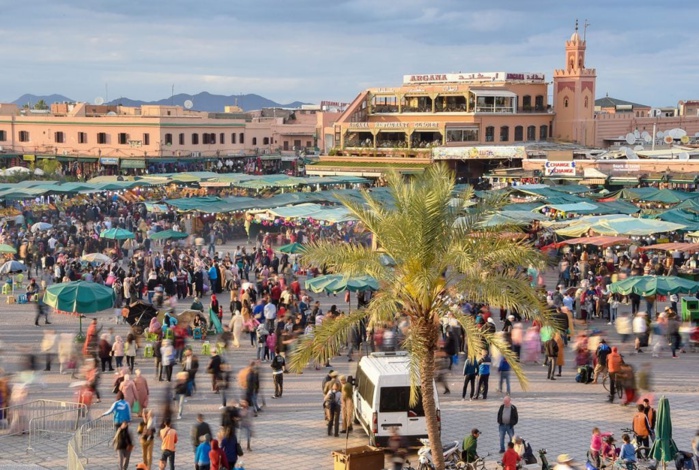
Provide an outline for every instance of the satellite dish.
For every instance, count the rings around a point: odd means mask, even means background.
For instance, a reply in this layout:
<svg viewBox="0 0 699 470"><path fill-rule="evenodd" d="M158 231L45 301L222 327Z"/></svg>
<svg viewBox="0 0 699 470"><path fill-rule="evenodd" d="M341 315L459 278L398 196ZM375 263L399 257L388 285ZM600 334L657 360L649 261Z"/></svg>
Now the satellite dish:
<svg viewBox="0 0 699 470"><path fill-rule="evenodd" d="M619 151L623 153L627 151L629 149L625 146L621 146L619 149Z"/></svg>
<svg viewBox="0 0 699 470"><path fill-rule="evenodd" d="M679 138L681 138L687 135L687 133L684 129L678 128L677 130L677 134Z"/></svg>
<svg viewBox="0 0 699 470"><path fill-rule="evenodd" d="M184 101L184 108L186 109L190 109L192 108L194 104L192 100L188 100Z"/></svg>
<svg viewBox="0 0 699 470"><path fill-rule="evenodd" d="M647 135L643 136L644 143L651 143L652 139L651 135L647 133L644 133Z"/></svg>
<svg viewBox="0 0 699 470"><path fill-rule="evenodd" d="M691 138L687 135L683 135L680 140L682 144L686 144L689 143L690 139Z"/></svg>
<svg viewBox="0 0 699 470"><path fill-rule="evenodd" d="M636 129L633 133L636 139L640 138L640 132L637 130Z"/></svg>
<svg viewBox="0 0 699 470"><path fill-rule="evenodd" d="M625 152L627 159L632 160L636 160L640 158L635 154L635 153L633 150L627 148Z"/></svg>
<svg viewBox="0 0 699 470"><path fill-rule="evenodd" d="M674 140L672 136L668 135L666 135L663 140L667 144L672 144Z"/></svg>
<svg viewBox="0 0 699 470"><path fill-rule="evenodd" d="M99 96L94 99L94 104L96 105L100 105L104 104L105 101L103 97L102 97Z"/></svg>
<svg viewBox="0 0 699 470"><path fill-rule="evenodd" d="M650 135L647 131L643 131L641 134L641 138L643 138L645 140L646 137Z"/></svg>
<svg viewBox="0 0 699 470"><path fill-rule="evenodd" d="M688 152L683 152L679 154L678 157L679 160L689 160L690 157Z"/></svg>
<svg viewBox="0 0 699 470"><path fill-rule="evenodd" d="M658 139L662 139L665 135L666 134L662 131L658 131L656 134L656 136Z"/></svg>
<svg viewBox="0 0 699 470"><path fill-rule="evenodd" d="M632 133L628 133L625 137L626 142L629 144L634 144L636 140L636 136Z"/></svg>
<svg viewBox="0 0 699 470"><path fill-rule="evenodd" d="M678 139L682 136L679 134L680 129L676 128L673 128L667 132L667 135L674 139Z"/></svg>
<svg viewBox="0 0 699 470"><path fill-rule="evenodd" d="M635 151L640 151L644 150L644 146L642 145L637 145L632 149Z"/></svg>
<svg viewBox="0 0 699 470"><path fill-rule="evenodd" d="M109 116L116 116L117 114L116 112L112 111L111 111L106 114Z"/></svg>

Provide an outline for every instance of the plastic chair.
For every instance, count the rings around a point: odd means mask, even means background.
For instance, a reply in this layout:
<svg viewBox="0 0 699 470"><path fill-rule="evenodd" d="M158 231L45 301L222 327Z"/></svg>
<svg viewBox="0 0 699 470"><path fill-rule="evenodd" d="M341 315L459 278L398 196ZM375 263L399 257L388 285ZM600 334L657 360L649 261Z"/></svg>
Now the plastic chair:
<svg viewBox="0 0 699 470"><path fill-rule="evenodd" d="M18 273L15 279L16 279L16 284L17 282L18 287L21 286L24 280L24 274L20 273L19 275Z"/></svg>
<svg viewBox="0 0 699 470"><path fill-rule="evenodd" d="M25 304L28 303L28 299L26 294L20 294L17 299L17 303L21 304Z"/></svg>
<svg viewBox="0 0 699 470"><path fill-rule="evenodd" d="M7 283L4 283L2 287L2 294L4 295L8 295L12 293L12 285Z"/></svg>

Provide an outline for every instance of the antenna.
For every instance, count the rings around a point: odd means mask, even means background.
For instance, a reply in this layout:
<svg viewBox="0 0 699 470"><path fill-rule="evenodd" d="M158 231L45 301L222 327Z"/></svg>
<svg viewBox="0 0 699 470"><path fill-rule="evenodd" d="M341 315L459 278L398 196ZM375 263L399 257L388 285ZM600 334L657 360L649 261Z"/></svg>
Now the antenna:
<svg viewBox="0 0 699 470"><path fill-rule="evenodd" d="M190 109L192 108L194 104L193 101L188 99L184 103L184 108L186 109Z"/></svg>
<svg viewBox="0 0 699 470"><path fill-rule="evenodd" d="M578 20L576 17L575 26L575 31L577 32L579 28L578 27Z"/></svg>
<svg viewBox="0 0 699 470"><path fill-rule="evenodd" d="M175 85L173 83L171 90L171 106L174 105L174 89Z"/></svg>
<svg viewBox="0 0 699 470"><path fill-rule="evenodd" d="M584 21L584 26L583 41L586 41L586 31L589 26L591 26L591 25L586 18Z"/></svg>
<svg viewBox="0 0 699 470"><path fill-rule="evenodd" d="M105 94L107 102L109 101L109 100L108 83L105 83Z"/></svg>

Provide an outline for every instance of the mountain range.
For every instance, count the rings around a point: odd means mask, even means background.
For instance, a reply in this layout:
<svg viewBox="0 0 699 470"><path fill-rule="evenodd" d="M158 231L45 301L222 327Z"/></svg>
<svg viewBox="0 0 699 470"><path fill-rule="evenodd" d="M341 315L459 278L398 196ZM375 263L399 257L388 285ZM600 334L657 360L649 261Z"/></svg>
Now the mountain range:
<svg viewBox="0 0 699 470"><path fill-rule="evenodd" d="M258 110L264 108L278 107L283 108L298 108L307 103L296 101L286 104L280 104L256 94L232 95L228 96L212 94L204 91L195 95L181 94L155 101L134 100L127 97L121 97L105 103L109 105L140 106L145 104L164 105L176 105L183 106L186 100L193 101L193 110L213 112L223 112L226 105L237 105L245 111ZM48 105L57 102L74 102L75 100L59 94L43 95L24 94L11 103L21 106L28 105L32 106L42 99Z"/></svg>

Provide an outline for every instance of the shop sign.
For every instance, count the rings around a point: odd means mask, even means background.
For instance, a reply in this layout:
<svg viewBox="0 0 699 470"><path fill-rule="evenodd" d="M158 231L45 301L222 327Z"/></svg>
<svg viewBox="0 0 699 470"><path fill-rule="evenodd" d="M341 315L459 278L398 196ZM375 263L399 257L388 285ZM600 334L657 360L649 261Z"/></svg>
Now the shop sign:
<svg viewBox="0 0 699 470"><path fill-rule="evenodd" d="M640 164L630 164L626 163L616 164L616 163L612 165L611 171L616 172L631 173L640 171L641 167Z"/></svg>
<svg viewBox="0 0 699 470"><path fill-rule="evenodd" d="M445 83L466 83L488 81L502 82L507 81L545 82L545 74L541 73L525 73L519 72L515 73L503 72L487 72L485 73L462 73L440 74L425 74L403 75L403 84Z"/></svg>
<svg viewBox="0 0 699 470"><path fill-rule="evenodd" d="M35 161L36 157L36 155L23 155L23 161L26 161L31 162Z"/></svg>
<svg viewBox="0 0 699 470"><path fill-rule="evenodd" d="M360 129L406 129L410 128L417 129L439 129L441 123L437 122L365 122L356 122L348 124L349 130Z"/></svg>
<svg viewBox="0 0 699 470"><path fill-rule="evenodd" d="M548 159L545 163L544 172L545 176L576 176L576 166L575 161L548 161Z"/></svg>
<svg viewBox="0 0 699 470"><path fill-rule="evenodd" d="M451 160L474 159L521 159L526 158L526 152L524 146L477 146L473 147L437 147L433 148L433 160Z"/></svg>
<svg viewBox="0 0 699 470"><path fill-rule="evenodd" d="M104 157L100 158L100 163L105 166L112 165L118 165L119 161L119 159L117 158L107 157Z"/></svg>

